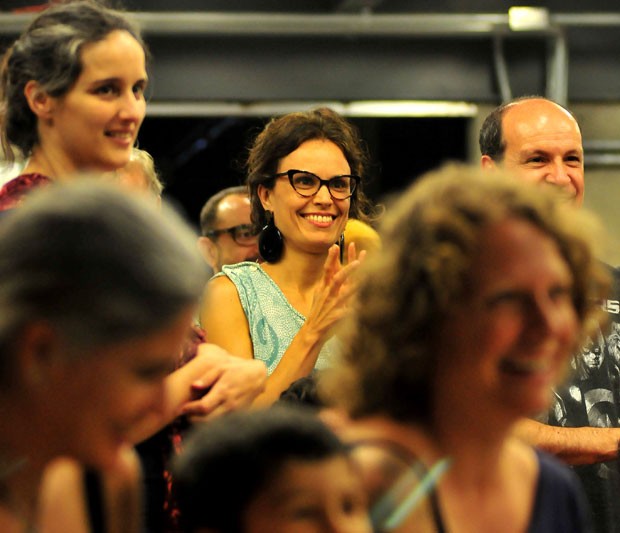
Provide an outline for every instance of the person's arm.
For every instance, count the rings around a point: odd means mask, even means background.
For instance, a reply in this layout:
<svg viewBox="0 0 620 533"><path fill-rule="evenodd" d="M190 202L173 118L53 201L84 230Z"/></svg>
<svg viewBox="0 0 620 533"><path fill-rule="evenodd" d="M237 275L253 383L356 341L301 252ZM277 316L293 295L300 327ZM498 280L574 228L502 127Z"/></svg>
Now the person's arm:
<svg viewBox="0 0 620 533"><path fill-rule="evenodd" d="M204 331L207 342L217 345L228 351L246 359L253 359L253 348L247 319L234 283L227 276L219 276L210 280L203 295L199 317L201 326Z"/></svg>
<svg viewBox="0 0 620 533"><path fill-rule="evenodd" d="M44 533L89 533L92 529L92 521L98 517L89 515L89 504L85 481L85 466L73 459L63 457L57 458L47 465L40 485L39 512L39 532ZM93 502L101 508L107 526L106 531L113 531L119 533L139 533L142 529L142 475L140 461L134 449L127 447L120 450L116 464L104 470L96 470L97 481L101 483L101 499Z"/></svg>
<svg viewBox="0 0 620 533"><path fill-rule="evenodd" d="M38 505L38 518L37 531L44 533L64 533L68 531L79 533L88 533L90 526L84 484L84 467L72 458L55 458L46 467L39 486Z"/></svg>
<svg viewBox="0 0 620 533"><path fill-rule="evenodd" d="M201 344L195 357L166 378L166 397L162 411L147 418L133 429L130 440L136 444L151 436L171 422L180 415L216 416L228 411L250 405L252 401L264 388L266 377L266 368L261 362L243 360L231 355L220 347L210 344Z"/></svg>
<svg viewBox="0 0 620 533"><path fill-rule="evenodd" d="M516 424L515 434L530 444L556 456L568 464L575 465L590 464L617 459L618 454L618 447L620 439L620 428L601 428L581 427L575 428L550 426L531 419L523 419Z"/></svg>
<svg viewBox="0 0 620 533"><path fill-rule="evenodd" d="M281 361L267 380L265 391L256 398L253 405L258 406L270 405L278 399L281 392L287 388L292 382L311 373L330 329L339 321L344 314L352 293L350 275L359 265L359 260L353 259L346 267L340 267L338 260L338 246L333 246L330 250L325 265L324 279L315 292L311 309L304 323L283 355ZM248 323L235 286L228 278L220 277L210 281L204 298L200 316L201 324L206 332L207 340L243 357L252 358L253 352Z"/></svg>

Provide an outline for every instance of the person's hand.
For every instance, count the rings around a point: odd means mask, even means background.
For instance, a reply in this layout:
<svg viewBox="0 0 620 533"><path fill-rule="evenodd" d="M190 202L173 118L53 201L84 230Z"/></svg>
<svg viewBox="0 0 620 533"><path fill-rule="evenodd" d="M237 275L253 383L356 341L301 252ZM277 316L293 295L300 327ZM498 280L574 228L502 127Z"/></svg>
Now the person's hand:
<svg viewBox="0 0 620 533"><path fill-rule="evenodd" d="M266 365L261 361L236 357L211 344L203 344L198 347L198 356L213 356L213 365L197 380L192 383L192 397L197 399L185 403L181 409L180 414L189 416L192 422L205 421L228 412L248 407L259 394L264 391L267 377Z"/></svg>
<svg viewBox="0 0 620 533"><path fill-rule="evenodd" d="M329 249L327 258L324 264L324 271L322 281L315 291L312 306L306 321L306 326L312 328L322 335L334 326L346 313L357 286L354 279L353 274L359 267L365 256L364 250L357 255L354 242L348 246L348 263L344 267L339 260L339 245L334 245Z"/></svg>

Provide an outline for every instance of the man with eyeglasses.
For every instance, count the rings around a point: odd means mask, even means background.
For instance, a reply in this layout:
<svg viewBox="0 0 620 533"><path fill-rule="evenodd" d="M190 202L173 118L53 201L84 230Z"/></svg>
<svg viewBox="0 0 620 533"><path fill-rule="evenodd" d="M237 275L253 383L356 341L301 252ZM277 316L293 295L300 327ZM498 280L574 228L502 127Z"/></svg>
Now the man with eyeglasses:
<svg viewBox="0 0 620 533"><path fill-rule="evenodd" d="M203 256L215 274L221 271L223 265L238 263L244 261L255 261L259 258L257 243L257 233L253 230L250 219L250 202L246 188L242 186L237 186L224 189L215 194L206 202L201 211L200 218L201 237L199 239L199 247Z"/></svg>

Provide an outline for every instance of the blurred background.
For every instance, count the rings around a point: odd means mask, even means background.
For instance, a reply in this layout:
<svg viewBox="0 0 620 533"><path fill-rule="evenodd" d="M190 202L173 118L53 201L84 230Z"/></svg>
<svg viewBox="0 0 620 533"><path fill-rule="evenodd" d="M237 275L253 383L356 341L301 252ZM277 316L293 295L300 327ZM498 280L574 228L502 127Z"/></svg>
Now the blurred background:
<svg viewBox="0 0 620 533"><path fill-rule="evenodd" d="M181 205L191 223L197 224L199 208L213 192L243 182L243 163L247 146L269 116L325 104L348 116L360 129L373 158L368 191L375 200L399 191L423 172L447 160L478 161L477 133L482 120L493 107L515 96L541 94L569 106L581 124L586 154L586 205L601 214L611 234L620 235L620 163L620 4L615 0L564 0L530 3L528 7L513 7L509 3L487 0L130 0L106 3L134 12L152 52L150 99L139 141L154 157L167 186L166 195ZM0 0L0 51L5 49L44 2L17 0ZM620 246L614 244L609 253L612 263L620 265Z"/></svg>

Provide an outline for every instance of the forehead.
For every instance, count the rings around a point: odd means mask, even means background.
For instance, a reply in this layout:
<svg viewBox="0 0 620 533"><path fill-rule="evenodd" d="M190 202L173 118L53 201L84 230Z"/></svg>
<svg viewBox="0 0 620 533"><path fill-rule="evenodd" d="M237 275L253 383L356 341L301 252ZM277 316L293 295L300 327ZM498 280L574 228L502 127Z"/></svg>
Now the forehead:
<svg viewBox="0 0 620 533"><path fill-rule="evenodd" d="M147 78L145 52L141 45L131 34L124 30L115 30L110 33L102 40L86 44L82 48L80 56L82 67L82 73L80 78L104 79L109 78L127 77L133 79Z"/></svg>
<svg viewBox="0 0 620 533"><path fill-rule="evenodd" d="M598 343L591 342L583 347L582 348L582 352L585 354L590 353L594 353L599 352L599 354L601 350L600 345L596 344Z"/></svg>
<svg viewBox="0 0 620 533"><path fill-rule="evenodd" d="M243 209L251 204L248 196L244 194L230 194L225 197L219 202L218 207L218 212L222 213L231 210Z"/></svg>
<svg viewBox="0 0 620 533"><path fill-rule="evenodd" d="M572 276L569 266L552 237L528 221L517 218L508 218L489 225L481 230L477 251L473 257L470 280L478 287L509 283L555 282L570 283Z"/></svg>
<svg viewBox="0 0 620 533"><path fill-rule="evenodd" d="M360 480L357 472L352 465L349 459L342 455L334 455L323 459L311 460L289 459L281 468L266 491L269 491L274 501L281 502L289 496L293 496L296 491L317 491L321 493L328 488L341 488L353 484L357 484Z"/></svg>
<svg viewBox="0 0 620 533"><path fill-rule="evenodd" d="M535 149L539 146L546 148L561 147L565 149L582 150L582 141L579 127L575 119L564 109L554 103L542 100L528 100L508 107L505 111L502 120L502 134L507 150Z"/></svg>
<svg viewBox="0 0 620 533"><path fill-rule="evenodd" d="M304 142L296 149L281 159L278 166L278 171L280 172L292 169L305 170L312 172L322 177L329 177L340 174L348 174L350 171L350 167L343 152L336 144L331 141L323 139L313 139Z"/></svg>

